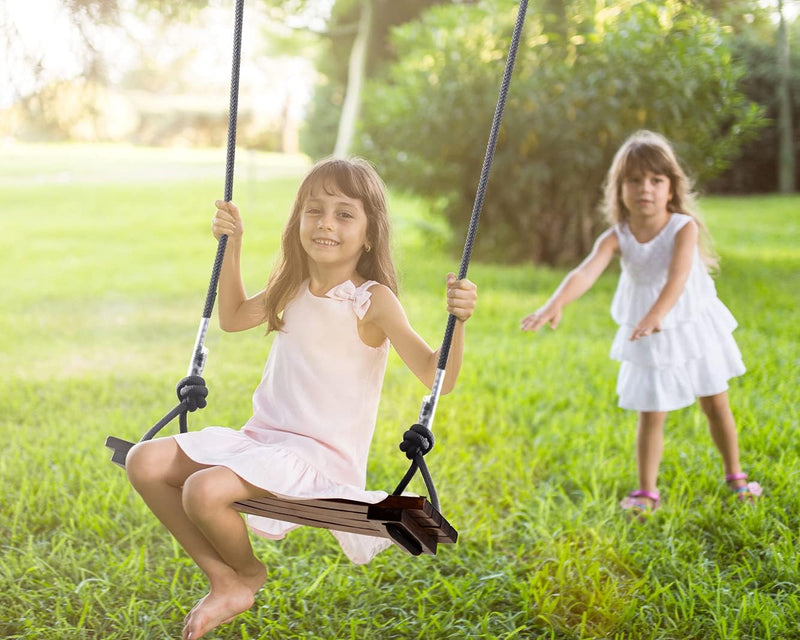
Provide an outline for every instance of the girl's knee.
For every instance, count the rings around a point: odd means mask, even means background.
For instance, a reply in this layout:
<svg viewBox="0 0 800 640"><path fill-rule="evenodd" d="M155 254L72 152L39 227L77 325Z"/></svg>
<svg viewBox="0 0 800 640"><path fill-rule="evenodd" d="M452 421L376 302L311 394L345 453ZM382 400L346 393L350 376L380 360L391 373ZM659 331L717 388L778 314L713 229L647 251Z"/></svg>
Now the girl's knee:
<svg viewBox="0 0 800 640"><path fill-rule="evenodd" d="M149 456L144 445L148 444L140 442L134 445L129 451L126 457L125 463L125 467L128 478L131 483L136 487L146 476L146 472L150 466L147 461Z"/></svg>
<svg viewBox="0 0 800 640"><path fill-rule="evenodd" d="M146 441L135 444L128 453L126 459L126 470L129 480L134 487L154 481L163 480L165 465L160 445L153 441Z"/></svg>
<svg viewBox="0 0 800 640"><path fill-rule="evenodd" d="M194 519L203 517L206 513L211 512L218 508L218 498L213 479L210 474L198 471L187 478L183 485L182 496L182 501L185 512Z"/></svg>
<svg viewBox="0 0 800 640"><path fill-rule="evenodd" d="M711 396L699 397L699 403L702 410L707 417L712 419L727 415L730 411L727 395L728 394L725 392Z"/></svg>
<svg viewBox="0 0 800 640"><path fill-rule="evenodd" d="M663 429L667 414L666 412L662 412L640 411L638 415L638 426L641 431L652 432L657 432Z"/></svg>
<svg viewBox="0 0 800 640"><path fill-rule="evenodd" d="M194 520L207 518L227 507L235 501L232 495L227 476L233 473L223 467L212 467L195 472L186 479L183 485L182 496L182 501L185 512Z"/></svg>

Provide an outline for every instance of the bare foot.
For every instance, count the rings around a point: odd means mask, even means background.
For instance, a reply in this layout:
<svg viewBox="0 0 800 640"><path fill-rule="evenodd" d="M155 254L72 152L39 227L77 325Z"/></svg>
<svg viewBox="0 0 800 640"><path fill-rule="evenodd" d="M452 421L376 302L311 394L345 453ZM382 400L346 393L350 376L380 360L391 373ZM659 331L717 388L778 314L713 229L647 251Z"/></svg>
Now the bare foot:
<svg viewBox="0 0 800 640"><path fill-rule="evenodd" d="M196 602L194 606L186 615L184 619L184 624L186 624L192 614L203 602L208 596L210 594L208 594Z"/></svg>
<svg viewBox="0 0 800 640"><path fill-rule="evenodd" d="M237 576L237 580L218 587L212 586L209 593L199 601L186 617L182 636L184 640L197 640L213 629L231 621L238 615L249 609L253 605L255 593L263 586L266 578L266 568L260 563L252 574Z"/></svg>

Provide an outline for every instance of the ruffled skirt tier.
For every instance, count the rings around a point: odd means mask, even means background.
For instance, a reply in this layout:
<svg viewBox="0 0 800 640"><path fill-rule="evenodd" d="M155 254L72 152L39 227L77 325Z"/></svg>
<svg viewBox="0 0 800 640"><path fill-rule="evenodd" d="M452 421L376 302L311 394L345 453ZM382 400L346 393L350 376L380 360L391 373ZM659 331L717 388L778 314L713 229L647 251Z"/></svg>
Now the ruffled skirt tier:
<svg viewBox="0 0 800 640"><path fill-rule="evenodd" d="M741 354L732 334L737 326L736 320L720 300L714 296L690 321L672 322L662 327L662 331L635 341L629 339L635 326L627 323L620 325L611 348L611 357L621 362L617 385L620 408L638 411L670 411L690 406L699 397L716 395L727 390L729 379L744 374L745 368Z"/></svg>

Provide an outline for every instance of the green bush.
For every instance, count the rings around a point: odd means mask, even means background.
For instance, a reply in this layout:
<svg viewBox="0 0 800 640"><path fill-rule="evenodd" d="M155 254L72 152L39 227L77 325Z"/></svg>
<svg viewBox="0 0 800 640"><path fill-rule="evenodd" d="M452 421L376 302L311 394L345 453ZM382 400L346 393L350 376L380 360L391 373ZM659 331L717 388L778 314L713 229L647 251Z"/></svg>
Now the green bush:
<svg viewBox="0 0 800 640"><path fill-rule="evenodd" d="M774 192L778 190L778 149L779 145L777 88L780 80L775 44L739 36L734 42L734 54L747 69L747 74L740 82L741 89L749 99L764 106L767 123L756 140L752 140L743 146L738 157L732 159L731 166L709 184L709 190L718 193L741 193ZM800 54L795 47L792 51L790 83L790 96L800 96ZM800 157L800 100L795 98L792 111L792 120L795 124L794 136L796 157ZM796 182L800 185L800 162L796 162Z"/></svg>
<svg viewBox="0 0 800 640"><path fill-rule="evenodd" d="M700 181L716 175L761 122L760 108L746 100L736 87L743 70L734 62L719 24L698 10L680 3L626 2L598 10L584 10L581 2L571 2L560 17L530 8L484 208L476 255L490 260L571 263L586 252L604 223L597 208L602 181L613 154L627 135L640 127L658 130L673 140L687 167ZM515 3L488 1L473 7L439 6L394 31L398 60L382 79L368 85L359 151L374 159L389 183L435 199L454 228L463 229L470 213L515 15Z"/></svg>

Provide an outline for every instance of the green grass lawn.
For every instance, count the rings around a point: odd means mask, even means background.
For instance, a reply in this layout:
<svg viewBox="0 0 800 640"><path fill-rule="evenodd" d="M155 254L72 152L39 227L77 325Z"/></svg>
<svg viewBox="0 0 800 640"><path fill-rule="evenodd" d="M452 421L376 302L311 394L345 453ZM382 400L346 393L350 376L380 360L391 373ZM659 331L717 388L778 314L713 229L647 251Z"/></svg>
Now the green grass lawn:
<svg viewBox="0 0 800 640"><path fill-rule="evenodd" d="M701 203L723 261L716 287L741 324L736 334L749 371L730 386L745 469L765 487L765 498L755 506L735 504L723 486L721 462L696 407L670 414L660 484L664 506L648 524L627 524L617 503L635 484L635 415L615 407L616 364L607 358L614 327L608 311L617 275L607 272L591 292L569 308L558 331L533 336L519 332L519 319L544 301L565 272L538 268L473 264L469 274L480 287L479 310L468 326L468 348L458 389L440 401L436 422L437 447L429 458L445 514L461 533L457 546L443 546L436 557L412 558L393 548L365 567L350 565L324 530L298 530L279 543L255 539L255 549L269 567L269 579L252 609L209 638L452 638L787 639L800 637L797 440L800 369L797 302L800 298L800 197L705 198ZM5 147L0 157L2 287L0 291L0 638L129 639L179 638L183 615L204 592L204 578L144 507L102 445L107 434L136 439L175 403L173 386L186 372L216 245L209 232L214 200L222 194L224 153L106 147ZM446 318L442 302L444 274L459 264L442 250L446 232L419 201L393 194L397 259L402 281L402 298L414 326L432 345L440 342ZM244 276L251 292L262 286L272 265L280 231L304 166L300 159L241 152L234 196L245 216ZM270 342L261 332L222 334L213 322L208 341L209 407L190 416L191 429L210 423L237 426L246 421ZM369 486L392 490L406 467L397 445L404 429L414 422L425 391L392 353L369 470Z"/></svg>

